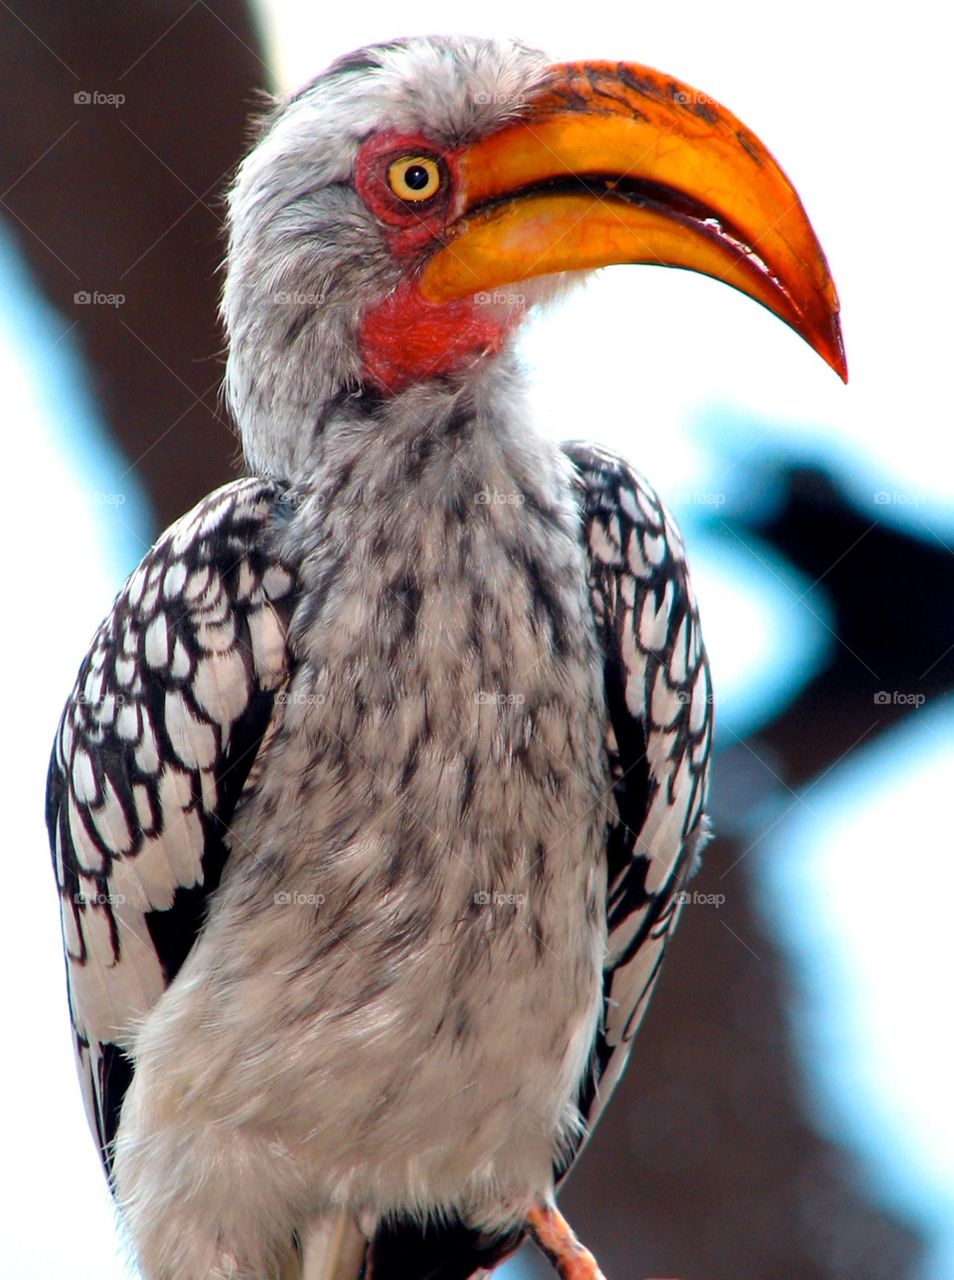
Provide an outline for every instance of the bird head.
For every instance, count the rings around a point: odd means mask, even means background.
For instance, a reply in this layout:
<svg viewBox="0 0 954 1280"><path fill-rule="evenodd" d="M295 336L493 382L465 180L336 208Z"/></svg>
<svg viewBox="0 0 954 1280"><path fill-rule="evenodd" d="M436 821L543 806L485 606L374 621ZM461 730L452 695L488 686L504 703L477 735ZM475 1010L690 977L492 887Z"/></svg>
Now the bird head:
<svg viewBox="0 0 954 1280"><path fill-rule="evenodd" d="M229 338L227 392L251 465L264 472L291 475L307 464L330 403L360 388L391 397L440 381L459 384L484 378L529 307L553 297L579 275L615 263L648 263L686 268L720 279L761 303L800 334L844 378L846 374L836 295L826 260L794 188L764 145L729 110L685 84L638 64L598 62L551 65L541 53L512 42L431 37L373 46L342 58L298 92L275 104L258 142L240 168L229 198L229 248L222 310Z"/></svg>

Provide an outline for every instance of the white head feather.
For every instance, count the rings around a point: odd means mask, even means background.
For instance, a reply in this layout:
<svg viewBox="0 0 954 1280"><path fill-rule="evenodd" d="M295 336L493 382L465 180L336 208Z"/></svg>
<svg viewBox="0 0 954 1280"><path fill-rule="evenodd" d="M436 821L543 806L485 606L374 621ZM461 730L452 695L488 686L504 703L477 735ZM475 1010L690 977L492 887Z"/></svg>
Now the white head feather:
<svg viewBox="0 0 954 1280"><path fill-rule="evenodd" d="M353 190L352 173L360 143L378 130L391 129L430 136L438 146L452 147L491 131L517 116L545 84L548 64L544 54L512 42L473 38L427 37L369 47L344 57L302 89L277 103L257 144L240 167L229 197L229 245L222 311L229 339L226 391L250 466L259 473L292 477L307 466L323 411L336 395L361 384L357 331L362 310L394 289L407 265L395 260L376 219Z"/></svg>

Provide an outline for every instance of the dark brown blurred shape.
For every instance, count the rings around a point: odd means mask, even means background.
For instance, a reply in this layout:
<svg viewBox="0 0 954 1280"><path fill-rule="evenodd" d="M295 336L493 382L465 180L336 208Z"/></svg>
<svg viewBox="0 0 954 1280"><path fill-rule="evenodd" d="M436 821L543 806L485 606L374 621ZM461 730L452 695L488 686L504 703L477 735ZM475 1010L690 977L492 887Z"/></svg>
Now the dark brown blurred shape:
<svg viewBox="0 0 954 1280"><path fill-rule="evenodd" d="M17 237L38 282L84 350L109 426L149 492L162 526L233 474L238 448L218 402L222 339L215 313L223 253L221 197L229 176L243 154L256 89L270 86L251 9L239 0L163 0L162 4L90 0L11 0L0 9L0 213ZM123 295L123 304L73 301L82 294Z"/></svg>
<svg viewBox="0 0 954 1280"><path fill-rule="evenodd" d="M637 1039L628 1073L560 1203L612 1280L651 1276L704 1280L894 1280L911 1276L919 1245L914 1236L864 1198L849 1157L819 1139L804 1115L806 1085L795 1069L785 1012L791 995L779 957L752 905L752 885L745 870L720 878L747 846L723 839L710 846L705 867L688 888L695 893L725 895L721 907L687 904L651 1009ZM730 791L733 761L727 752L715 782Z"/></svg>
<svg viewBox="0 0 954 1280"><path fill-rule="evenodd" d="M238 450L217 403L222 339L215 313L222 253L220 195L244 148L255 91L270 82L250 9L240 1L166 0L162 4L91 0L4 0L0 5L0 214L15 234L42 290L80 340L109 426L152 501L161 527L233 473ZM569 1218L615 1280L654 1274L697 1280L898 1280L910 1274L918 1242L864 1199L847 1158L820 1140L810 1125L788 1038L786 980L773 943L754 913L752 884L744 867L722 880L745 846L725 838L712 846L693 890L727 895L722 907L687 907L629 1073L563 1197ZM764 736L756 751L788 785L796 787L830 767L870 724L871 693L844 655ZM803 566L815 578L856 535L837 493L801 508L796 501L773 534L789 557L816 546L820 560ZM848 559L825 581L855 648L882 634L876 584L886 550L880 546L878 563ZM742 749L720 756L715 785L720 808L730 813L751 802L751 757ZM899 538L888 548L916 593L925 555ZM73 300L81 292L124 295L119 306ZM756 789L769 778L756 768Z"/></svg>

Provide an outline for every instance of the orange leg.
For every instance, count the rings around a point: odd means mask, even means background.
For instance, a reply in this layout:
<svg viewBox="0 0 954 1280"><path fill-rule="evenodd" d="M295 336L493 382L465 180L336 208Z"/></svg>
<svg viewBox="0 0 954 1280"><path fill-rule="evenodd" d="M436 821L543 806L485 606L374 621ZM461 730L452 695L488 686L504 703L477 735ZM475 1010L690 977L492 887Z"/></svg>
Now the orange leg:
<svg viewBox="0 0 954 1280"><path fill-rule="evenodd" d="M526 1218L527 1229L539 1247L554 1265L562 1280L606 1280L592 1254L578 1241L568 1223L551 1202L531 1209Z"/></svg>

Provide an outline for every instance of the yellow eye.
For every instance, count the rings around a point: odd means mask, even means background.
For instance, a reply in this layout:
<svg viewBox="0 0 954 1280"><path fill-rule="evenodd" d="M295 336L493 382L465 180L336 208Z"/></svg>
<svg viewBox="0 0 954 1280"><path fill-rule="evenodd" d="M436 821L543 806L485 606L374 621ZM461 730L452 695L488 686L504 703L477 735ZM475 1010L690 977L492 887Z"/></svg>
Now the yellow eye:
<svg viewBox="0 0 954 1280"><path fill-rule="evenodd" d="M434 196L440 188L442 180L441 171L436 161L429 156L414 155L401 157L390 164L387 171L387 181L392 192L403 201L418 202L427 200Z"/></svg>

